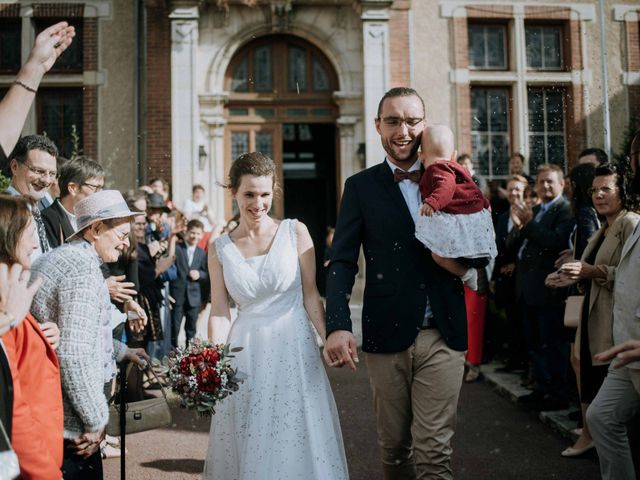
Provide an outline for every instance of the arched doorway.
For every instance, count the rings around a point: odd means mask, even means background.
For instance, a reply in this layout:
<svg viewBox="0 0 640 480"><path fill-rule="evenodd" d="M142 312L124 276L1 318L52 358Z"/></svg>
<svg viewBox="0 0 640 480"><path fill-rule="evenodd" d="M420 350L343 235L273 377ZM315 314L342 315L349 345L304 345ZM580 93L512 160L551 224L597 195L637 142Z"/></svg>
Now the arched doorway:
<svg viewBox="0 0 640 480"><path fill-rule="evenodd" d="M319 286L322 292L324 284L323 258L327 227L335 225L338 171L338 158L336 123L338 111L332 95L338 88L337 76L326 56L317 48L305 40L289 35L268 35L252 41L240 49L232 59L225 75L225 88L229 93L229 100L225 110L227 125L225 131L225 172L230 162L244 152L260 151L272 157L276 163L282 195L274 200L273 214L277 217L297 218L306 224L315 243ZM234 214L231 201L227 200L225 207L227 218Z"/></svg>

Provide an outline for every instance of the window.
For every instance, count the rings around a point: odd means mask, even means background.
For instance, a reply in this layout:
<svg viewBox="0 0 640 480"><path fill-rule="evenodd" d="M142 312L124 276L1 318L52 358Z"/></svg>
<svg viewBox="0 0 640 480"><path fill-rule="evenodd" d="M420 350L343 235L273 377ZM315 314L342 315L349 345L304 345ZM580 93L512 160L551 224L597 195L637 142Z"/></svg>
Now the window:
<svg viewBox="0 0 640 480"><path fill-rule="evenodd" d="M559 70L563 69L562 46L562 26L558 25L527 25L525 28L525 35L527 67L531 69L544 70Z"/></svg>
<svg viewBox="0 0 640 480"><path fill-rule="evenodd" d="M17 73L20 68L21 64L21 19L17 18L0 19L0 73Z"/></svg>
<svg viewBox="0 0 640 480"><path fill-rule="evenodd" d="M83 18L62 18L39 17L35 19L36 35L43 30L56 23L63 20L75 27L75 36L71 44L57 60L51 70L51 72L60 73L82 73L83 69Z"/></svg>
<svg viewBox="0 0 640 480"><path fill-rule="evenodd" d="M497 24L470 24L468 27L468 41L469 65L471 68L484 69L507 69L507 41L506 26Z"/></svg>
<svg viewBox="0 0 640 480"><path fill-rule="evenodd" d="M38 94L37 102L38 122L38 131L44 133L55 142L59 149L61 155L68 158L82 149L83 111L83 97L81 88L40 88ZM72 133L74 127L77 135L77 145L74 145Z"/></svg>
<svg viewBox="0 0 640 480"><path fill-rule="evenodd" d="M471 122L472 148L473 158L478 162L480 174L492 177L499 176L504 176L508 174L508 158L510 133L509 124L509 90L505 88L493 88L471 87Z"/></svg>
<svg viewBox="0 0 640 480"><path fill-rule="evenodd" d="M553 163L566 168L564 120L564 89L558 88L528 88L528 117L530 172L535 172L539 164L546 163Z"/></svg>
<svg viewBox="0 0 640 480"><path fill-rule="evenodd" d="M232 160L237 159L241 155L249 151L249 132L231 132L231 156Z"/></svg>

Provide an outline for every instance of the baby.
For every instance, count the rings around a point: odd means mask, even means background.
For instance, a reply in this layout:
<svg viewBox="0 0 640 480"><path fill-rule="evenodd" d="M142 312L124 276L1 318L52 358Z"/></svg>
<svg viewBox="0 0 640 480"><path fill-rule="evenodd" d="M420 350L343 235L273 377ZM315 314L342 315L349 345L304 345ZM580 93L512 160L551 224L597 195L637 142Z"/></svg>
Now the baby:
<svg viewBox="0 0 640 480"><path fill-rule="evenodd" d="M454 136L451 130L443 125L430 125L422 132L420 158L425 170L420 182L420 191L423 203L416 224L416 238L431 250L434 261L444 269L457 276L473 290L477 290L477 268L484 268L496 254L495 236L490 213L487 209L489 203L466 170L455 162Z"/></svg>

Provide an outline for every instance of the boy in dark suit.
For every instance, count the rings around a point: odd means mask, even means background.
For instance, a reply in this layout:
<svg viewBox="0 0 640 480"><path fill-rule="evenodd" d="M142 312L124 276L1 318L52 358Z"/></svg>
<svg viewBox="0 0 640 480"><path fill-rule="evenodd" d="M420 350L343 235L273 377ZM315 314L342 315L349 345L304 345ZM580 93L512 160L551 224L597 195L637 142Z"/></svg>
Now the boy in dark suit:
<svg viewBox="0 0 640 480"><path fill-rule="evenodd" d="M172 347L176 347L183 315L185 318L185 330L187 346L195 335L197 317L204 297L201 290L201 281L208 279L207 260L206 252L197 246L204 233L204 225L198 220L192 220L188 222L184 243L176 245L176 263L178 274L177 278L170 282L170 295L175 301L172 312L172 324L171 341Z"/></svg>

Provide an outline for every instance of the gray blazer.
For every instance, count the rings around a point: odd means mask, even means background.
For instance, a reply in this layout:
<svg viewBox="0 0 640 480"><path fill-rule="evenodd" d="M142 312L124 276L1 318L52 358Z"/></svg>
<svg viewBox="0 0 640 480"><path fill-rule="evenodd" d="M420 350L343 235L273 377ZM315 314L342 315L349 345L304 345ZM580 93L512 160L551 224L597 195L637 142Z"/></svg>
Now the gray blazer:
<svg viewBox="0 0 640 480"><path fill-rule="evenodd" d="M619 263L616 272L614 287L614 307L613 336L614 344L618 344L631 339L640 339L640 296L637 289L640 284L640 222L623 247ZM629 363L628 368L640 369L640 361Z"/></svg>

